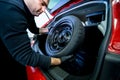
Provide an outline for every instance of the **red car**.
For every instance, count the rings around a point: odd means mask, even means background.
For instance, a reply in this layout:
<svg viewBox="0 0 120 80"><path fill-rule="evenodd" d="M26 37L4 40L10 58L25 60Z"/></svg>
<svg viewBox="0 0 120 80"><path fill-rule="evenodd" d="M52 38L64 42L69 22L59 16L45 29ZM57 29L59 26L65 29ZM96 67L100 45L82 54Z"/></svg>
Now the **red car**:
<svg viewBox="0 0 120 80"><path fill-rule="evenodd" d="M51 67L49 70L45 71L41 69L36 67L36 68L29 66L26 67L27 74L28 80L120 80L120 0L50 0L50 3L48 7L48 10L53 17L51 20L51 17L48 23L41 27L48 27L49 29L49 33L42 35L36 35L35 40L36 41L33 47L34 50L40 52L38 51L42 51L44 54L41 55L45 55L57 57L66 56L72 54L75 56L66 61L59 66Z"/></svg>

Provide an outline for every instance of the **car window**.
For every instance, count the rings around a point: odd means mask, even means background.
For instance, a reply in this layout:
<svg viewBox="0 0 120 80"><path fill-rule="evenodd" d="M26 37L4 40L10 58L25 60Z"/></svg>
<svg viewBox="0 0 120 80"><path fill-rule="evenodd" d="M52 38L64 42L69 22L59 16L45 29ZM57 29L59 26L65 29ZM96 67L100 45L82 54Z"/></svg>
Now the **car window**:
<svg viewBox="0 0 120 80"><path fill-rule="evenodd" d="M50 0L48 7L48 9L52 9L60 0Z"/></svg>

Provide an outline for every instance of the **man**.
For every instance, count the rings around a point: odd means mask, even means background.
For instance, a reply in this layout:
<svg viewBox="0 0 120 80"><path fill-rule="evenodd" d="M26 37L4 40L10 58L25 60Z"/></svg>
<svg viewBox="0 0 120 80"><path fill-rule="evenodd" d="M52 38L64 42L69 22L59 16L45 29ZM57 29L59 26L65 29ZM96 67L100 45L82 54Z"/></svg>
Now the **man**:
<svg viewBox="0 0 120 80"><path fill-rule="evenodd" d="M7 79L16 80L27 80L25 70L25 66L28 65L36 67L40 67L44 69L48 69L51 65L57 65L61 64L62 60L62 58L55 58L47 56L41 55L32 50L30 42L26 29L29 29L32 33L37 34L42 33L42 30L41 30L37 28L34 20L34 16L38 16L39 15L45 10L47 6L49 1L47 0L0 0L0 74L1 72L0 78L6 80L7 77Z"/></svg>

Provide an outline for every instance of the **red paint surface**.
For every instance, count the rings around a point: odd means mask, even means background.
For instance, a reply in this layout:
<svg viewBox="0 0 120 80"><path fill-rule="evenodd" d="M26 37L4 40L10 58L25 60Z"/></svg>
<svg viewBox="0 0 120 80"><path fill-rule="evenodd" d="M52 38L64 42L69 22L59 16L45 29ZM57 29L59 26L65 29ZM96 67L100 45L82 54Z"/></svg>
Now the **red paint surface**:
<svg viewBox="0 0 120 80"><path fill-rule="evenodd" d="M43 74L38 67L35 68L30 66L26 66L26 68L27 76L28 80L46 80L45 76Z"/></svg>
<svg viewBox="0 0 120 80"><path fill-rule="evenodd" d="M109 51L117 54L120 54L120 0L113 0L112 3L112 33L111 36L112 34L111 39L108 49Z"/></svg>

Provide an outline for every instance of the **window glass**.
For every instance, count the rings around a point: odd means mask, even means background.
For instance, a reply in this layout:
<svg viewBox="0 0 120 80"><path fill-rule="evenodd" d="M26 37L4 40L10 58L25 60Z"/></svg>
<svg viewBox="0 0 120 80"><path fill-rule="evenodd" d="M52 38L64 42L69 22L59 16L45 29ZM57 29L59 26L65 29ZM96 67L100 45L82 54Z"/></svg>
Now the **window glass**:
<svg viewBox="0 0 120 80"><path fill-rule="evenodd" d="M48 7L50 9L51 9L61 0L50 0Z"/></svg>

